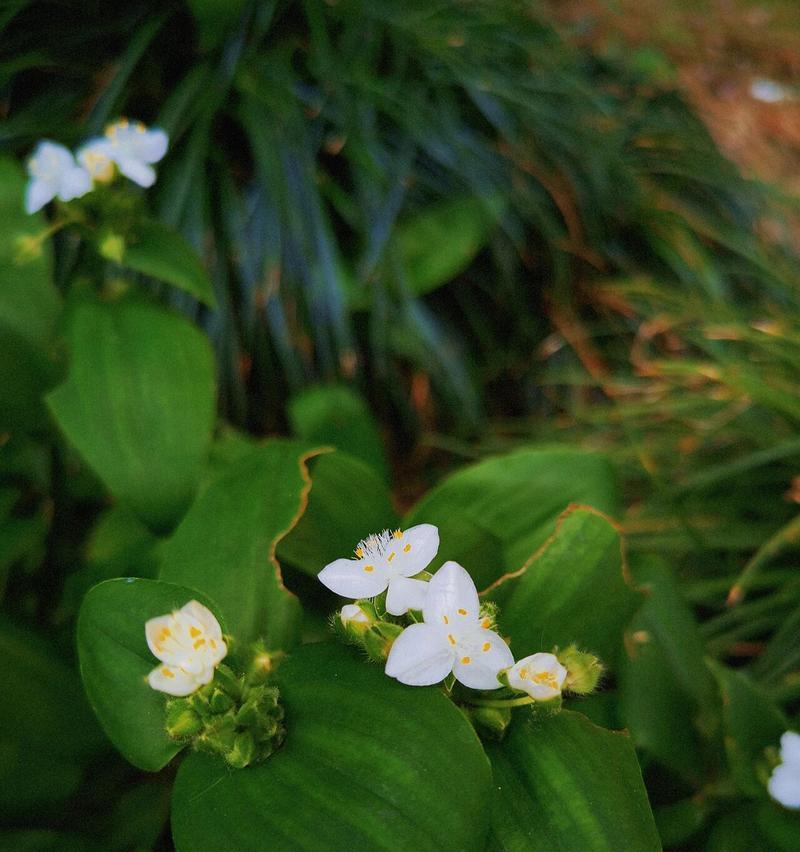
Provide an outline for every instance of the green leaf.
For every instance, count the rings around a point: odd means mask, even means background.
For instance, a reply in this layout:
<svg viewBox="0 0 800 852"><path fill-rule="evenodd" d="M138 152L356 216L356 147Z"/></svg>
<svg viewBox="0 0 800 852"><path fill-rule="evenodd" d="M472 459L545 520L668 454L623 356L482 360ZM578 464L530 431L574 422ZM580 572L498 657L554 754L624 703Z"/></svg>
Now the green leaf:
<svg viewBox="0 0 800 852"><path fill-rule="evenodd" d="M626 734L598 728L579 713L564 710L556 716L537 722L521 716L517 718L502 743L486 747L493 767L492 832L495 849L505 852L639 852L657 852L661 847L633 746Z"/></svg>
<svg viewBox="0 0 800 852"><path fill-rule="evenodd" d="M111 741L127 760L140 769L153 772L160 770L182 748L167 736L164 725L165 694L152 690L145 678L158 664L147 646L144 626L148 619L168 613L195 598L212 610L226 632L226 626L217 605L197 590L164 582L133 578L106 580L91 589L84 600L78 617L77 640L81 672L87 695L103 728Z"/></svg>
<svg viewBox="0 0 800 852"><path fill-rule="evenodd" d="M724 734L725 747L731 772L740 789L748 795L764 798L767 794L765 787L756 774L756 764L764 758L764 751L768 746L779 747L780 736L789 728L787 720L766 694L743 672L730 669L716 662L710 662L711 669L716 677L722 697Z"/></svg>
<svg viewBox="0 0 800 852"><path fill-rule="evenodd" d="M12 160L0 157L0 306L0 362L4 365L3 380L0 384L0 429L12 426L34 429L44 421L40 395L56 380L55 364L51 354L54 326L61 309L61 300L52 282L50 241L40 239L48 226L42 213L31 215L25 213L23 203L26 182L20 167Z"/></svg>
<svg viewBox="0 0 800 852"><path fill-rule="evenodd" d="M497 198L492 202L472 196L433 204L413 218L399 224L394 231L393 238L405 275L406 284L414 295L423 295L450 281L467 268L474 258L487 242L502 213L504 203Z"/></svg>
<svg viewBox="0 0 800 852"><path fill-rule="evenodd" d="M364 400L358 393L344 385L325 385L304 390L289 400L288 415L292 430L297 437L317 446L329 445L341 450L371 466L383 479L387 480L387 471L381 438L376 421Z"/></svg>
<svg viewBox="0 0 800 852"><path fill-rule="evenodd" d="M100 852L100 848L93 841L74 835L70 835L48 830L31 830L27 831L16 831L0 832L0 852Z"/></svg>
<svg viewBox="0 0 800 852"><path fill-rule="evenodd" d="M3 676L3 699L0 703L0 810L6 813L36 808L40 809L69 797L78 787L86 764L106 747L105 741L93 718L76 673L63 661L63 652L37 635L18 627L3 619L0 623L0 654Z"/></svg>
<svg viewBox="0 0 800 852"><path fill-rule="evenodd" d="M637 580L646 584L648 594L644 604L629 629L628 653L622 656L619 674L619 702L621 719L630 732L637 747L690 782L698 783L703 775L705 742L717 731L721 711L714 679L705 662L705 649L692 613L680 594L669 569L660 562L650 561L637 567L635 574Z"/></svg>
<svg viewBox="0 0 800 852"><path fill-rule="evenodd" d="M477 463L455 473L429 492L415 507L406 520L406 525L427 522L439 526L441 545L435 565L451 559L461 562L470 572L480 590L508 571L519 569L552 532L557 518L570 503L587 504L612 515L617 509L617 498L612 467L604 456L559 447L538 449L527 448Z"/></svg>
<svg viewBox="0 0 800 852"><path fill-rule="evenodd" d="M193 505L175 532L162 549L161 579L193 586L208 594L218 603L231 632L239 642L246 643L262 637L272 649L289 647L296 641L299 629L300 606L296 598L284 587L275 555L277 543L296 523L303 508L309 484L305 463L310 454L301 444L285 441L270 441L230 465L228 470L214 479Z"/></svg>
<svg viewBox="0 0 800 852"><path fill-rule="evenodd" d="M324 453L311 461L309 466L312 485L305 511L295 527L278 545L278 559L315 577L328 562L351 555L359 541L373 533L398 527L398 518L392 507L389 493L383 481L366 464L342 452Z"/></svg>
<svg viewBox="0 0 800 852"><path fill-rule="evenodd" d="M214 362L207 339L184 319L158 307L133 300L110 303L86 300L77 305L70 328L71 357L67 380L47 397L51 410L64 433L115 496L128 503L149 526L158 531L169 529L186 509L193 496L211 441L215 402Z"/></svg>
<svg viewBox="0 0 800 852"><path fill-rule="evenodd" d="M500 625L503 635L509 635L517 658L558 645L563 647L573 642L601 657L606 665L613 665L621 648L624 629L644 597L633 588L624 563L619 532L610 520L592 508L574 506L561 516L555 533L542 549L519 571L508 575L487 591L489 596L500 604Z"/></svg>
<svg viewBox="0 0 800 852"><path fill-rule="evenodd" d="M110 258L125 267L168 283L194 296L200 301L212 308L216 307L216 301L211 280L193 249L179 233L158 220L149 220L136 231L135 237L125 244L120 256L114 250Z"/></svg>
<svg viewBox="0 0 800 852"><path fill-rule="evenodd" d="M437 688L407 688L386 677L380 667L365 663L350 650L333 644L303 645L278 671L288 731L285 746L262 765L231 773L220 761L197 753L189 755L180 767L173 795L173 835L178 851L213 852L227 848L245 852L273 849L329 852L333 849L412 850L419 852L469 852L483 849L488 820L491 773L479 741L464 716Z"/></svg>

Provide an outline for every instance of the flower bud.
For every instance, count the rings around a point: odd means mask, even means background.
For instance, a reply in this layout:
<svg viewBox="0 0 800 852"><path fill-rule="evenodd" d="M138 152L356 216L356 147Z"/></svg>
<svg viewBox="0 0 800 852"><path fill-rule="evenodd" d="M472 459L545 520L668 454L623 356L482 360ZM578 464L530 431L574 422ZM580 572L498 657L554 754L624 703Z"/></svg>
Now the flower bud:
<svg viewBox="0 0 800 852"><path fill-rule="evenodd" d="M495 741L500 741L503 737L507 728L511 721L512 713L511 708L475 707L470 707L468 715L472 723L480 733Z"/></svg>
<svg viewBox="0 0 800 852"><path fill-rule="evenodd" d="M563 685L563 690L582 695L589 694L595 690L603 673L603 666L599 659L590 653L579 651L575 645L571 645L561 652L556 651L559 662L567 669L567 675Z"/></svg>
<svg viewBox="0 0 800 852"><path fill-rule="evenodd" d="M256 755L256 745L251 731L245 731L236 735L232 749L225 756L226 761L234 768L243 768L252 763Z"/></svg>
<svg viewBox="0 0 800 852"><path fill-rule="evenodd" d="M210 709L213 714L221 714L226 712L234 706L234 701L227 693L215 688L209 699L209 705Z"/></svg>
<svg viewBox="0 0 800 852"><path fill-rule="evenodd" d="M375 662L385 662L396 638L402 633L404 628L400 625L387 622L376 622L362 635L362 644L370 659Z"/></svg>
<svg viewBox="0 0 800 852"><path fill-rule="evenodd" d="M339 619L346 632L355 638L361 636L377 619L376 613L371 605L366 602L357 602L343 606L339 614Z"/></svg>
<svg viewBox="0 0 800 852"><path fill-rule="evenodd" d="M198 734L202 728L203 724L200 717L191 706L191 702L184 699L177 699L167 703L166 714L166 727L167 733L172 739L181 740L187 740Z"/></svg>

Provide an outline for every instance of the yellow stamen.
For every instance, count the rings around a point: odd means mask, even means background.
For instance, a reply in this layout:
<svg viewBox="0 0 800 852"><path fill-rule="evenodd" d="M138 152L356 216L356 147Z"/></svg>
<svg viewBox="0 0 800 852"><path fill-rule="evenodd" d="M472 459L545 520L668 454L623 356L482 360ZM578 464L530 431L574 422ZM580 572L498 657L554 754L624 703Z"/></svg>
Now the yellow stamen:
<svg viewBox="0 0 800 852"><path fill-rule="evenodd" d="M364 556L364 552L363 548L359 547L357 547L355 553L358 558L362 558Z"/></svg>
<svg viewBox="0 0 800 852"><path fill-rule="evenodd" d="M368 573L370 573L374 571L374 566L370 565L366 565L363 570Z"/></svg>
<svg viewBox="0 0 800 852"><path fill-rule="evenodd" d="M481 623L481 628L486 629L490 628L491 624L491 620L488 618L484 618L482 622Z"/></svg>
<svg viewBox="0 0 800 852"><path fill-rule="evenodd" d="M406 544L403 549L404 552L406 553L410 552L411 548L411 546L410 544Z"/></svg>
<svg viewBox="0 0 800 852"><path fill-rule="evenodd" d="M193 639L199 636L200 636L202 631L197 628L193 626L191 626L189 630L190 635Z"/></svg>
<svg viewBox="0 0 800 852"><path fill-rule="evenodd" d="M468 656L464 656L461 660L461 664L466 665L470 664L472 659Z"/></svg>
<svg viewBox="0 0 800 852"><path fill-rule="evenodd" d="M455 646L456 645L456 641L453 635L452 634L448 634L447 638L451 645Z"/></svg>
<svg viewBox="0 0 800 852"><path fill-rule="evenodd" d="M200 647L205 644L206 640L204 639L197 639L193 644L193 648L196 650Z"/></svg>
<svg viewBox="0 0 800 852"><path fill-rule="evenodd" d="M483 644L482 649L483 652L487 652L489 651L491 647L491 643L487 642Z"/></svg>
<svg viewBox="0 0 800 852"><path fill-rule="evenodd" d="M162 668L162 673L165 677L170 678L174 678L175 676L174 672L171 670L165 667L166 668Z"/></svg>
<svg viewBox="0 0 800 852"><path fill-rule="evenodd" d="M456 611L461 615L467 615L467 610L462 608L460 608Z"/></svg>
<svg viewBox="0 0 800 852"><path fill-rule="evenodd" d="M402 531L398 529L393 532L393 537L396 539L401 539L403 534Z"/></svg>
<svg viewBox="0 0 800 852"><path fill-rule="evenodd" d="M445 625L449 624L449 620L448 616L444 615L443 616L443 621Z"/></svg>
<svg viewBox="0 0 800 852"><path fill-rule="evenodd" d="M394 559L396 554L394 553L396 552L392 551L387 558L387 561L390 562Z"/></svg>

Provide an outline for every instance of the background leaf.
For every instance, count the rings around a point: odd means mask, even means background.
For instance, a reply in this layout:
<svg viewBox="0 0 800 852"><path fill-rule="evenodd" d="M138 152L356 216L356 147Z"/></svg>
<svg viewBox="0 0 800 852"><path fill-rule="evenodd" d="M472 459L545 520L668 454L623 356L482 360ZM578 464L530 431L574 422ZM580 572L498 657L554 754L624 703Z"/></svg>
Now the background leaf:
<svg viewBox="0 0 800 852"><path fill-rule="evenodd" d="M80 685L79 677L67 664L56 646L4 619L0 619L0 657L3 661L4 700L0 702L0 813L8 814L48 808L66 799L77 790L88 762L107 748L106 742L93 717Z"/></svg>
<svg viewBox="0 0 800 852"><path fill-rule="evenodd" d="M137 228L135 236L126 244L121 258L112 258L125 267L168 283L192 295L212 309L216 306L212 283L203 265L195 252L183 236L158 220L149 220Z"/></svg>
<svg viewBox="0 0 800 852"><path fill-rule="evenodd" d="M263 637L271 649L290 647L298 638L300 606L297 598L284 587L275 553L278 542L296 523L304 507L309 483L304 463L311 453L303 445L288 441L271 441L244 455L214 479L195 502L161 552L161 579L199 588L217 602L233 635L242 644Z"/></svg>
<svg viewBox="0 0 800 852"><path fill-rule="evenodd" d="M159 581L131 578L107 580L92 588L85 597L78 617L77 638L81 672L87 695L106 734L123 756L136 767L154 773L168 763L182 747L166 736L164 720L165 694L152 689L146 681L147 674L159 664L147 646L144 627L148 619L171 612L195 598L211 609L220 622L224 633L228 630L219 608L198 590Z"/></svg>
<svg viewBox="0 0 800 852"><path fill-rule="evenodd" d="M614 665L622 643L624 629L636 609L643 601L643 595L635 590L623 559L622 544L619 533L610 520L593 509L576 506L567 510L559 520L554 534L537 554L518 572L509 575L487 590L487 596L500 604L499 622L502 634L509 636L517 658L557 645L564 647L573 642L601 657L605 665Z"/></svg>
<svg viewBox="0 0 800 852"><path fill-rule="evenodd" d="M597 727L580 714L565 710L556 716L536 722L518 716L502 743L486 747L493 767L494 791L492 802L492 848L509 852L658 852L661 847L633 746L626 734L610 731Z"/></svg>
<svg viewBox="0 0 800 852"><path fill-rule="evenodd" d="M519 569L552 532L557 517L573 502L587 504L612 515L618 507L613 472L606 457L565 448L525 448L466 467L446 479L422 498L406 519L406 525L425 522L439 526L441 545L435 565L450 559L462 562L472 575L479 589L484 588L507 571ZM501 545L486 561L473 558L477 549L488 558L495 542Z"/></svg>
<svg viewBox="0 0 800 852"><path fill-rule="evenodd" d="M76 306L69 331L70 363L67 380L48 396L48 403L61 429L115 496L126 503L154 530L168 530L186 509L193 495L210 445L215 403L214 363L206 338L184 319L155 306L131 299L108 304L86 299Z"/></svg>
<svg viewBox="0 0 800 852"><path fill-rule="evenodd" d="M328 643L300 647L277 672L286 712L287 738L283 748L261 765L232 773L219 761L197 753L189 755L179 769L173 797L173 834L178 851L213 852L227 848L248 852L269 848L326 852L332 849L415 850L422 852L477 852L483 848L488 822L491 773L480 743L462 713L436 689L407 688L386 677L380 667L366 664L350 650Z"/></svg>

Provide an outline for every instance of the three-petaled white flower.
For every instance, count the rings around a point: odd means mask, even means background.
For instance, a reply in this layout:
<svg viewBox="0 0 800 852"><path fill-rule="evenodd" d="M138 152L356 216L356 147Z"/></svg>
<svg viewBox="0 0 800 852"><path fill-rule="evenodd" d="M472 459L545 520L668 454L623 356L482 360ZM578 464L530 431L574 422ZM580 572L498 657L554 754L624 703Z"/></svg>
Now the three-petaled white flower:
<svg viewBox="0 0 800 852"><path fill-rule="evenodd" d="M115 163L110 154L110 142L104 138L96 138L89 141L79 148L76 154L77 160L95 182L108 183L114 178L115 170Z"/></svg>
<svg viewBox="0 0 800 852"><path fill-rule="evenodd" d="M91 188L92 183L88 172L77 164L73 155L65 146L44 139L37 146L27 164L30 180L26 188L25 209L30 214L39 210L57 196L61 201L68 201L86 194Z"/></svg>
<svg viewBox="0 0 800 852"><path fill-rule="evenodd" d="M410 609L422 609L428 587L426 582L411 578L425 569L437 553L439 544L438 528L429 524L421 524L404 531L383 531L360 542L355 551L355 559L340 558L325 566L318 576L323 584L338 595L354 599L375 597L387 589L386 610L393 615L402 615Z"/></svg>
<svg viewBox="0 0 800 852"><path fill-rule="evenodd" d="M131 122L126 119L122 119L106 127L104 145L99 141L91 143L95 154L107 156L118 168L121 173L142 187L150 187L155 181L156 175L152 165L162 159L168 148L168 137L165 131L158 128L148 128L140 122Z"/></svg>
<svg viewBox="0 0 800 852"><path fill-rule="evenodd" d="M490 619L481 619L477 590L471 577L461 565L451 561L444 564L430 581L423 608L423 623L414 624L406 628L393 643L385 668L386 674L407 685L420 686L436 684L452 672L461 683L470 688L485 690L499 688L498 673L514 664L513 655L501 637L489 628Z"/></svg>
<svg viewBox="0 0 800 852"><path fill-rule="evenodd" d="M219 623L211 611L196 600L192 600L180 609L169 614L149 619L145 625L145 634L150 651L163 663L148 674L148 683L154 689L175 696L187 696L212 680L215 668L227 654L227 646L223 640Z"/></svg>
<svg viewBox="0 0 800 852"><path fill-rule="evenodd" d="M508 683L512 688L526 692L536 700L545 701L560 695L562 687L567 675L567 670L559 661L556 656L550 653L540 652L524 658L515 663L507 672Z"/></svg>
<svg viewBox="0 0 800 852"><path fill-rule="evenodd" d="M768 783L768 790L771 797L785 807L795 809L800 808L800 734L788 731L782 735L780 752L781 762L773 771Z"/></svg>

